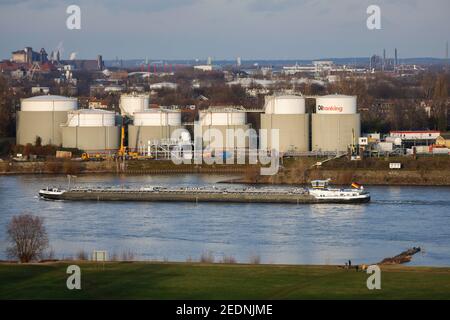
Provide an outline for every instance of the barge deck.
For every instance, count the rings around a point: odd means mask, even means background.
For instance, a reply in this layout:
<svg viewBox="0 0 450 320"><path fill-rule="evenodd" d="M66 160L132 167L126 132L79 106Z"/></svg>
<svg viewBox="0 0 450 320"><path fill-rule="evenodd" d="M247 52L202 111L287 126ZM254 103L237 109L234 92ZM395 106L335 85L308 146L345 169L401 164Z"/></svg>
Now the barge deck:
<svg viewBox="0 0 450 320"><path fill-rule="evenodd" d="M279 203L302 204L325 203L362 203L370 201L370 196L364 195L357 195L333 197L317 197L311 194L307 189L291 188L270 189L264 188L227 189L213 188L165 188L153 187L151 188L130 189L124 188L82 188L66 190L54 189L44 189L39 192L41 198L52 200L89 201L150 201L155 202L159 201L172 202L217 202L240 203Z"/></svg>

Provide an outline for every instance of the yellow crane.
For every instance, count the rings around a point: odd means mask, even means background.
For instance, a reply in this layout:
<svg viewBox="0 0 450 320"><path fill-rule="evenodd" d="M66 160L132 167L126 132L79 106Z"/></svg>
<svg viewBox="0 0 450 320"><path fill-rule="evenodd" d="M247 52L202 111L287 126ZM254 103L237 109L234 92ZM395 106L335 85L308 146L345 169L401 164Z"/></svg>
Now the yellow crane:
<svg viewBox="0 0 450 320"><path fill-rule="evenodd" d="M124 117L122 117L121 135L120 140L120 147L117 153L118 158L119 157L122 157L128 159L137 159L139 156L137 152L133 152L127 151L127 147L125 145L125 127L124 122L125 124Z"/></svg>

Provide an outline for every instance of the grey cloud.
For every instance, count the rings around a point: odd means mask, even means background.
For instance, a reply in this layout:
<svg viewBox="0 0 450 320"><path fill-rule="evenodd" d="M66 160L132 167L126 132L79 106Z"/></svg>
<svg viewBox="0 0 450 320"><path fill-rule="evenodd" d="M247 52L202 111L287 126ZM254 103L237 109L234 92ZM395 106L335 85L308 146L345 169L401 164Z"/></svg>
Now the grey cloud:
<svg viewBox="0 0 450 320"><path fill-rule="evenodd" d="M249 0L246 7L250 10L263 12L267 12L282 11L287 10L293 7L298 7L312 2L312 0Z"/></svg>
<svg viewBox="0 0 450 320"><path fill-rule="evenodd" d="M164 11L179 7L189 6L199 1L200 0L127 0L129 1L121 0L99 0L94 2L86 0L11 0L0 0L0 6L10 6L25 5L32 9L38 10L63 5L77 4L80 5L92 4L116 11L118 10L123 11L132 11L136 12L141 11Z"/></svg>

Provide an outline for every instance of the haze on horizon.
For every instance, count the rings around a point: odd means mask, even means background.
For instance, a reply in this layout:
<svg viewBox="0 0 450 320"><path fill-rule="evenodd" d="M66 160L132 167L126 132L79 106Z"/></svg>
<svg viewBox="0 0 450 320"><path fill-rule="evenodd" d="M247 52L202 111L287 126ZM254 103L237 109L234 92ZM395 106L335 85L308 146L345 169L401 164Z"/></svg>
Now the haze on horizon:
<svg viewBox="0 0 450 320"><path fill-rule="evenodd" d="M49 52L58 46L63 47L63 58L68 58L71 52L77 52L79 58L92 58L101 53L106 60L118 57L122 59L144 58L155 59L204 59L208 56L218 59L235 59L238 55L244 59L311 59L331 57L366 57L376 53L381 55L385 47L389 56L393 56L394 47L399 49L399 58L424 57L445 58L445 43L449 40L450 22L447 15L450 11L450 0L345 0L335 1L299 0L132 0L125 1L113 0L90 1L86 0L0 0L0 58L9 59L12 51L30 46L37 50L43 47ZM66 25L66 7L72 4L79 5L82 11L81 30L67 30ZM371 3L381 6L382 30L368 30L366 26L367 15L366 10Z"/></svg>

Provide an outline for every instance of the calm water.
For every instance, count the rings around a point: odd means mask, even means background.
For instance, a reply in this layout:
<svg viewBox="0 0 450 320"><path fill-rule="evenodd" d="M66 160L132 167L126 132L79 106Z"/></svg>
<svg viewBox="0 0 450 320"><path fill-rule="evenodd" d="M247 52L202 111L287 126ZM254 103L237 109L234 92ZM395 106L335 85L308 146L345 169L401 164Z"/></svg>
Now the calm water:
<svg viewBox="0 0 450 320"><path fill-rule="evenodd" d="M413 246L421 246L425 251L415 256L411 264L418 265L450 266L450 187L369 187L373 200L370 204L356 205L296 205L159 203L55 202L40 200L35 196L39 188L49 185L66 185L66 176L13 176L0 178L0 259L5 258L5 228L12 216L24 212L29 212L44 217L52 248L59 258L76 255L79 250L106 250L120 254L125 251L132 251L138 259L184 261L188 258L198 259L203 252L211 252L219 259L224 255L233 256L240 262L245 262L257 254L263 263L342 264L350 258L355 263L371 263L396 254ZM129 177L107 176L82 176L76 179L79 185L138 185L145 184L168 185L197 185L212 184L231 177L223 176L182 175L178 176L143 176Z"/></svg>

